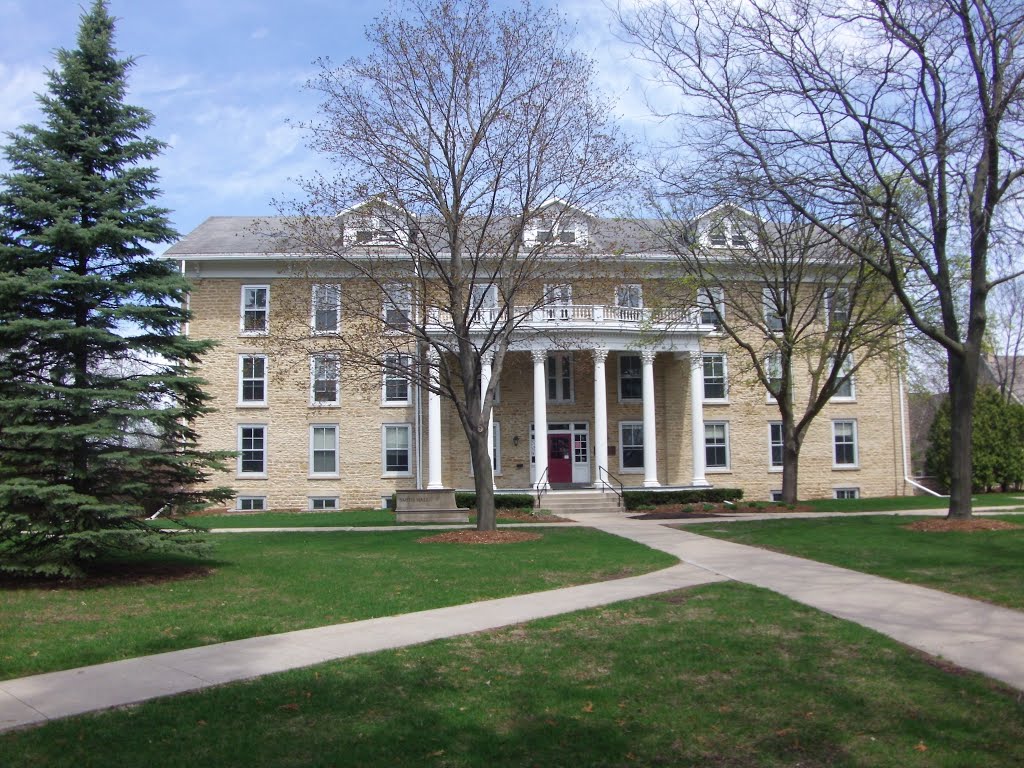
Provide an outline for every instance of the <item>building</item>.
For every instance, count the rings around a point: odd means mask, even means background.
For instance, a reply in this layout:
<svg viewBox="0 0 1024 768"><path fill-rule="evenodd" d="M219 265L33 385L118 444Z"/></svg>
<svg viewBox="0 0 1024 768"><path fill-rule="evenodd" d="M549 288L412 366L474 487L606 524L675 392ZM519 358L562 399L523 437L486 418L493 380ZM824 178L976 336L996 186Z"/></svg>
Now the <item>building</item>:
<svg viewBox="0 0 1024 768"><path fill-rule="evenodd" d="M772 397L744 371L743 358L716 329L708 301L680 300L674 255L653 250L637 225L573 214L561 217L557 226L536 225L524 237L551 244L552 252L584 246L604 274L568 261L558 282L535 286L536 295L523 295L523 320L505 359L492 419L492 456L497 490L603 485L654 488L717 486L743 489L747 498L770 500L781 490L781 450L778 408ZM348 369L336 343L350 333L401 334L407 319L422 311L434 334L449 333L441 309L420 307L411 285L400 284L385 298L371 291L358 271L337 266L328 274L295 270L311 258L301 249L257 232L271 229L275 220L215 216L167 251L192 282L190 334L220 342L200 367L216 409L199 424L203 448L238 451L236 464L226 477L215 478L236 488L238 509L339 509L381 505L396 489L473 486L467 441L452 404L414 385L397 369L372 376ZM866 360L810 427L801 456L799 493L802 498L906 494L905 425L899 375L888 358ZM345 246L374 258L401 250L361 217L344 225ZM490 285L475 286L480 322L503 310ZM714 231L708 247L748 247L741 234ZM289 343L275 343L286 323L303 331ZM377 314L368 320L364 305L369 291ZM421 365L412 353L400 366ZM485 355L481 376L492 375ZM738 280L734 290L751 290Z"/></svg>

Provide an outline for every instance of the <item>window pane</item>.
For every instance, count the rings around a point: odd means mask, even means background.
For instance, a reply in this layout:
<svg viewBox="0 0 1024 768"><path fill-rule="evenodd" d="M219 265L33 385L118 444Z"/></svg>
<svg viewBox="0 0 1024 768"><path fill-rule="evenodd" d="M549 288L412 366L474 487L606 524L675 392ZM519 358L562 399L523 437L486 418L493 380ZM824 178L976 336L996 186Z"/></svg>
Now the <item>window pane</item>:
<svg viewBox="0 0 1024 768"><path fill-rule="evenodd" d="M704 375L704 399L726 399L725 364L723 355L711 354L713 355L704 355L703 361Z"/></svg>
<svg viewBox="0 0 1024 768"><path fill-rule="evenodd" d="M642 399L642 365L640 355L620 355L620 393L622 399Z"/></svg>
<svg viewBox="0 0 1024 768"><path fill-rule="evenodd" d="M265 434L263 427L242 427L241 432L241 472L263 473L264 469Z"/></svg>
<svg viewBox="0 0 1024 768"><path fill-rule="evenodd" d="M643 468L644 464L643 449L643 424L624 424L622 428L622 468L637 469Z"/></svg>
<svg viewBox="0 0 1024 768"><path fill-rule="evenodd" d="M340 287L336 285L315 285L313 289L314 311L314 329L321 332L338 331L338 317L340 305Z"/></svg>
<svg viewBox="0 0 1024 768"><path fill-rule="evenodd" d="M705 424L705 439L706 467L711 468L728 468L727 436L727 428L725 424L712 424Z"/></svg>

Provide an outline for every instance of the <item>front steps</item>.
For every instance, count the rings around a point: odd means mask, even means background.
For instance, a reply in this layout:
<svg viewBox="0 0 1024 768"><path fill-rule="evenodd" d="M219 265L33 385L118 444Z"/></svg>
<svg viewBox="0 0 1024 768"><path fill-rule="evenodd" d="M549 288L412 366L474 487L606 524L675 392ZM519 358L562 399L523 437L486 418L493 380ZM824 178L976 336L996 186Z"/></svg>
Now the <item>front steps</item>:
<svg viewBox="0 0 1024 768"><path fill-rule="evenodd" d="M566 514L571 515L596 512L624 512L623 508L619 506L619 498L614 491L609 490L603 493L599 490L588 489L584 490L550 490L543 494L540 501L540 508L547 510L556 516Z"/></svg>

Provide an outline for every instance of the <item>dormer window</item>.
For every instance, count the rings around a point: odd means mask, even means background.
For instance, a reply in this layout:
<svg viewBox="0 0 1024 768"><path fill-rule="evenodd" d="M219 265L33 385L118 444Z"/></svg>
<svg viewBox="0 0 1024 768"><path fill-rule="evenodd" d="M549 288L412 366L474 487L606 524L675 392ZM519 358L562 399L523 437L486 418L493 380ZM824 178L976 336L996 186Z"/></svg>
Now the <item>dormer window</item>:
<svg viewBox="0 0 1024 768"><path fill-rule="evenodd" d="M536 231L536 242L543 244L548 243L553 241L553 231L550 229L542 229Z"/></svg>
<svg viewBox="0 0 1024 768"><path fill-rule="evenodd" d="M585 221L569 220L555 222L549 221L540 222L527 228L524 234L524 241L529 245L544 245L549 244L572 245L578 245L586 242L588 233Z"/></svg>
<svg viewBox="0 0 1024 768"><path fill-rule="evenodd" d="M559 233L558 238L560 243L569 244L576 242L576 233L575 229L562 229Z"/></svg>
<svg viewBox="0 0 1024 768"><path fill-rule="evenodd" d="M395 226L395 222L379 216L357 215L352 215L345 218L343 240L346 245L370 246L375 245L394 245L401 242L406 233Z"/></svg>
<svg viewBox="0 0 1024 768"><path fill-rule="evenodd" d="M751 247L751 239L749 231L738 222L728 219L722 219L711 226L707 233L706 242L710 247L721 248L729 247L738 249Z"/></svg>
<svg viewBox="0 0 1024 768"><path fill-rule="evenodd" d="M725 247L728 243L728 238L723 224L719 224L712 228L709 234L709 244L714 247Z"/></svg>

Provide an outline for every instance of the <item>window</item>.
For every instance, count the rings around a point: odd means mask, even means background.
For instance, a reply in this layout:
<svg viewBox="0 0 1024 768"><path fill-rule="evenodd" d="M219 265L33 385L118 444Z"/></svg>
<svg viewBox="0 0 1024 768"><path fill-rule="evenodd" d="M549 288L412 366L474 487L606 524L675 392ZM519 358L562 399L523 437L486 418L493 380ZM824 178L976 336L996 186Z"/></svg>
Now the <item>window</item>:
<svg viewBox="0 0 1024 768"><path fill-rule="evenodd" d="M238 406L265 406L267 402L267 357L263 355L239 355L239 366Z"/></svg>
<svg viewBox="0 0 1024 768"><path fill-rule="evenodd" d="M615 300L615 306L624 308L639 309L643 307L642 292L642 286L639 284L624 284L616 287Z"/></svg>
<svg viewBox="0 0 1024 768"><path fill-rule="evenodd" d="M244 475L257 475L266 476L266 437L267 429L265 425L248 425L244 424L238 426L238 473Z"/></svg>
<svg viewBox="0 0 1024 768"><path fill-rule="evenodd" d="M724 247L728 245L728 237L724 223L719 222L712 227L709 233L709 244L714 247Z"/></svg>
<svg viewBox="0 0 1024 768"><path fill-rule="evenodd" d="M769 391L768 398L771 399L780 393L783 385L783 374L782 357L781 352L774 352L765 359L764 368L765 375L768 380L768 387Z"/></svg>
<svg viewBox="0 0 1024 768"><path fill-rule="evenodd" d="M709 354L705 353L702 357L703 363L703 396L705 401L727 401L727 386L725 354Z"/></svg>
<svg viewBox="0 0 1024 768"><path fill-rule="evenodd" d="M492 470L494 475L501 475L501 444L500 435L501 431L499 422L495 421L491 423L493 427L492 440ZM470 463L470 475L472 476L474 472L471 460Z"/></svg>
<svg viewBox="0 0 1024 768"><path fill-rule="evenodd" d="M771 490L770 493L770 501L778 503L783 501L783 494L782 490Z"/></svg>
<svg viewBox="0 0 1024 768"><path fill-rule="evenodd" d="M338 425L310 425L310 475L322 475L337 476L339 471L338 464Z"/></svg>
<svg viewBox="0 0 1024 768"><path fill-rule="evenodd" d="M721 325L720 317L724 317L724 290L720 287L702 288L698 293L697 302L700 313L700 323L704 325L711 325L717 328Z"/></svg>
<svg viewBox="0 0 1024 768"><path fill-rule="evenodd" d="M341 316L341 285L329 284L314 284L312 288L312 329L314 334L331 334L336 333L340 330Z"/></svg>
<svg viewBox="0 0 1024 768"><path fill-rule="evenodd" d="M841 328L847 325L850 319L850 293L848 288L838 287L825 291L825 300L826 320L829 328Z"/></svg>
<svg viewBox="0 0 1024 768"><path fill-rule="evenodd" d="M833 422L834 467L856 467L858 462L857 451L857 435L856 422L852 420L837 420Z"/></svg>
<svg viewBox="0 0 1024 768"><path fill-rule="evenodd" d="M769 467L772 469L781 469L783 465L784 435L783 430L783 424L780 422L771 422L769 425Z"/></svg>
<svg viewBox="0 0 1024 768"><path fill-rule="evenodd" d="M546 365L548 393L548 402L559 402L572 403L574 398L573 377L573 357L571 352L548 353Z"/></svg>
<svg viewBox="0 0 1024 768"><path fill-rule="evenodd" d="M717 247L750 248L750 238L747 230L742 227L740 223L732 220L719 220L709 229L707 241L710 246Z"/></svg>
<svg viewBox="0 0 1024 768"><path fill-rule="evenodd" d="M563 244L571 244L576 242L576 230L570 225L567 227L560 228L558 235L558 241Z"/></svg>
<svg viewBox="0 0 1024 768"><path fill-rule="evenodd" d="M269 305L269 286L242 286L241 333L245 335L259 335L267 333L268 329Z"/></svg>
<svg viewBox="0 0 1024 768"><path fill-rule="evenodd" d="M384 286L385 294L383 304L383 319L387 330L394 331L409 331L412 315L412 290L410 284L389 284Z"/></svg>
<svg viewBox="0 0 1024 768"><path fill-rule="evenodd" d="M382 454L384 473L390 475L409 475L411 465L411 426L407 424L400 424L396 425L383 425L382 430Z"/></svg>
<svg viewBox="0 0 1024 768"><path fill-rule="evenodd" d="M386 355L385 360L385 369L383 375L383 381L382 404L386 406L399 406L408 405L410 401L410 388L409 381L405 372L411 367L411 357L407 355Z"/></svg>
<svg viewBox="0 0 1024 768"><path fill-rule="evenodd" d="M850 372L851 366L850 357L846 357L838 370L836 388L832 398L836 400L855 400L855 393L854 380Z"/></svg>
<svg viewBox="0 0 1024 768"><path fill-rule="evenodd" d="M340 364L337 356L327 355L311 357L311 406L337 406L340 402Z"/></svg>
<svg viewBox="0 0 1024 768"><path fill-rule="evenodd" d="M784 330L785 305L786 301L785 297L779 294L772 289L768 288L762 289L763 312L765 325L768 331L773 333L780 332Z"/></svg>
<svg viewBox="0 0 1024 768"><path fill-rule="evenodd" d="M470 311L471 322L475 321L492 322L495 318L495 311L498 305L497 296L497 287L492 284L481 284L471 286Z"/></svg>
<svg viewBox="0 0 1024 768"><path fill-rule="evenodd" d="M834 498L838 500L850 500L859 498L859 488L836 488L834 491Z"/></svg>
<svg viewBox="0 0 1024 768"><path fill-rule="evenodd" d="M339 506L339 497L328 497L318 496L308 498L308 508L312 511L338 510Z"/></svg>
<svg viewBox="0 0 1024 768"><path fill-rule="evenodd" d="M572 289L571 285L565 284L560 285L546 285L544 289L545 303L547 306L547 317L549 320L558 319L571 319L572 293Z"/></svg>
<svg viewBox="0 0 1024 768"><path fill-rule="evenodd" d="M728 424L724 422L705 422L704 430L705 434L705 447L706 469L711 470L728 470L729 468Z"/></svg>
<svg viewBox="0 0 1024 768"><path fill-rule="evenodd" d="M236 511L262 511L266 510L266 497L262 496L238 496L236 499Z"/></svg>
<svg viewBox="0 0 1024 768"><path fill-rule="evenodd" d="M638 472L644 468L643 429L643 422L620 422L620 469L624 472Z"/></svg>
<svg viewBox="0 0 1024 768"><path fill-rule="evenodd" d="M619 369L619 401L638 401L642 399L642 361L639 355L624 354L620 353L618 357Z"/></svg>

